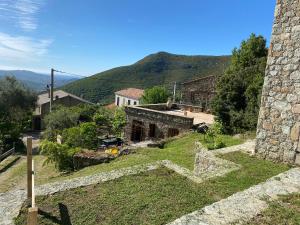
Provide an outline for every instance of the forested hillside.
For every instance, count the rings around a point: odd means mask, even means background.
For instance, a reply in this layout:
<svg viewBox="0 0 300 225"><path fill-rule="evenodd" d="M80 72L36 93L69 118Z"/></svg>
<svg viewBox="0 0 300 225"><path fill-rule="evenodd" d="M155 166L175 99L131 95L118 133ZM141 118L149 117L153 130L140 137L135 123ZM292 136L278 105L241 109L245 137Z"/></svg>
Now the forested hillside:
<svg viewBox="0 0 300 225"><path fill-rule="evenodd" d="M99 73L90 77L73 82L63 87L62 89L79 96L83 95L84 98L91 101L103 104L111 103L113 100L114 92L124 88L132 87L139 88L146 88L158 85L166 85L168 89L172 87L174 82L180 83L198 77L210 75L218 75L224 72L225 68L229 65L230 60L230 56L193 56L177 55L164 52L160 52L148 56L132 65L120 67Z"/></svg>

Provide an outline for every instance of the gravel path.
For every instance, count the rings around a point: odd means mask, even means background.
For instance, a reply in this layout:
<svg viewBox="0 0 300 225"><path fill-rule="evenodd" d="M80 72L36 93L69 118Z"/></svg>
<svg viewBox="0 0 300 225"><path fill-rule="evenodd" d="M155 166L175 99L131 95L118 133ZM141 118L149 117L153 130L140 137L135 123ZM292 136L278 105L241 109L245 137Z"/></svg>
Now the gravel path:
<svg viewBox="0 0 300 225"><path fill-rule="evenodd" d="M300 168L295 168L272 178L261 184L252 187L242 192L239 192L229 197L190 214L188 214L168 224L172 225L220 225L241 224L249 220L257 215L268 207L267 201L274 199L279 195L285 195L293 193L300 192Z"/></svg>

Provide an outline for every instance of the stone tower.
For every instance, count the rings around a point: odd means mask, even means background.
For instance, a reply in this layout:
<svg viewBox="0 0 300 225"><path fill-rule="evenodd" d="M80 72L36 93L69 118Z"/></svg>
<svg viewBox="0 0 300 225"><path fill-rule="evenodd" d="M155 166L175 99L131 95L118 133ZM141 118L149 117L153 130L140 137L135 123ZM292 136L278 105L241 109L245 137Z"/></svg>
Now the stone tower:
<svg viewBox="0 0 300 225"><path fill-rule="evenodd" d="M258 123L255 153L264 158L279 161L295 164L300 164L300 146L299 142L300 126L300 0L277 0L271 43L270 47L262 96L261 108Z"/></svg>

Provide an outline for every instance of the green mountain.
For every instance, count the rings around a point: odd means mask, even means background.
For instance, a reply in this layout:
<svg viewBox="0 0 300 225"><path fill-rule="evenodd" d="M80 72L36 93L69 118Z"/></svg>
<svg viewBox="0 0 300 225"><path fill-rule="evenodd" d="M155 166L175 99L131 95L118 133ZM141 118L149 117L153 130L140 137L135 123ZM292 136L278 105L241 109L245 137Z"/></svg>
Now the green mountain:
<svg viewBox="0 0 300 225"><path fill-rule="evenodd" d="M175 81L179 84L182 82L209 75L218 75L224 72L225 68L229 65L230 60L230 56L193 56L177 55L164 52L154 53L129 66L124 66L105 71L83 79L81 79L63 86L62 89L79 96L83 96L85 99L102 104L107 104L113 102L114 92L122 89L131 87L143 89L157 85L165 85L171 90Z"/></svg>

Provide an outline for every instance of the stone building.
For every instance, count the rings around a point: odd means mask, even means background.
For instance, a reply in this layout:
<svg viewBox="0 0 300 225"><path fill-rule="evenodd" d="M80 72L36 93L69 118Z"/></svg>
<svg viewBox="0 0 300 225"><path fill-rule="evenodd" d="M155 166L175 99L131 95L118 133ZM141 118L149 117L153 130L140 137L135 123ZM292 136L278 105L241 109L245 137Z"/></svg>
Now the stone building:
<svg viewBox="0 0 300 225"><path fill-rule="evenodd" d="M151 104L153 105L130 106L126 107L125 110L127 118L127 124L125 128L125 140L129 142L138 142L148 140L156 140L176 136L180 134L188 131L196 124L203 122L210 124L212 124L214 120L213 116L208 114L202 113L191 112L185 111L186 105L172 104L169 108L167 104Z"/></svg>
<svg viewBox="0 0 300 225"><path fill-rule="evenodd" d="M43 119L50 111L50 94L48 93L44 93L39 95L38 94L38 99L36 105L33 118L33 129L36 130L40 130L44 128ZM75 106L81 104L94 104L81 98L61 90L56 90L58 91L54 91L54 95L53 104L67 106L65 107L70 107Z"/></svg>
<svg viewBox="0 0 300 225"><path fill-rule="evenodd" d="M263 158L295 164L300 164L300 146L299 142L300 126L300 0L277 0L272 36L268 59L264 84L262 95L262 99L257 131L257 138L255 152Z"/></svg>
<svg viewBox="0 0 300 225"><path fill-rule="evenodd" d="M127 89L126 89L115 92L115 105L120 107L122 106L139 105L140 103L140 99L142 98L144 91L145 90L134 88L129 88Z"/></svg>
<svg viewBox="0 0 300 225"><path fill-rule="evenodd" d="M215 95L215 89L216 77L214 76L208 76L206 77L200 78L190 81L182 83L182 103L187 105L191 105L200 107L202 111L209 111L210 109L210 105L212 100Z"/></svg>

